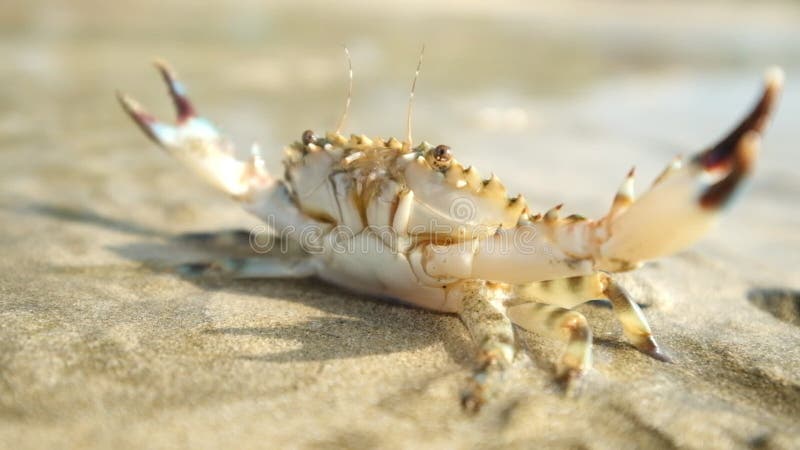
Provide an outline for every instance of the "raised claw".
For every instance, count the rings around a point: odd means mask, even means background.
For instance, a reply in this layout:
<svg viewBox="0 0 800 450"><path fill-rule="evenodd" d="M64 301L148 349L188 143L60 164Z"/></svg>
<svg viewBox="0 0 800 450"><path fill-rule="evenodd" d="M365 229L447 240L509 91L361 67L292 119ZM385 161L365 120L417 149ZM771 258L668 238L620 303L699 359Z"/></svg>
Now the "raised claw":
<svg viewBox="0 0 800 450"><path fill-rule="evenodd" d="M179 81L175 72L163 61L157 60L153 63L161 75L167 87L175 108L177 117L175 125L168 124L157 119L143 108L140 103L128 95L117 91L117 97L122 107L141 129L149 137L156 143L164 147L179 146L182 140L189 138L208 139L219 139L220 135L214 126L206 120L196 116L194 107L187 95L185 86Z"/></svg>
<svg viewBox="0 0 800 450"><path fill-rule="evenodd" d="M218 188L234 196L242 196L255 187L263 189L274 184L272 179L261 166L258 161L248 162L235 159L233 148L229 141L222 136L211 123L203 118L196 116L194 107L188 98L183 84L179 82L174 71L164 61L156 61L155 65L167 86L169 94L175 106L177 116L176 125L167 124L158 120L146 111L137 101L122 93L117 94L121 106L149 138L155 142Z"/></svg>
<svg viewBox="0 0 800 450"><path fill-rule="evenodd" d="M677 160L670 164L651 189L620 213L611 214L604 219L609 235L595 256L598 261L597 268L613 271L636 267L640 262L670 254L687 247L702 237L716 221L720 209L728 204L755 166L761 135L776 104L783 81L783 72L775 67L766 73L763 92L755 106L733 130L717 144L691 158L684 166Z"/></svg>
<svg viewBox="0 0 800 450"><path fill-rule="evenodd" d="M158 144L164 146L173 145L177 132L176 127L162 122L146 111L136 100L121 92L117 92L117 97L122 107L148 137ZM176 110L178 127L184 124L196 116L194 108L186 93L186 89L178 79L175 73L164 61L157 60L153 63L161 74L167 86L169 94L173 101Z"/></svg>

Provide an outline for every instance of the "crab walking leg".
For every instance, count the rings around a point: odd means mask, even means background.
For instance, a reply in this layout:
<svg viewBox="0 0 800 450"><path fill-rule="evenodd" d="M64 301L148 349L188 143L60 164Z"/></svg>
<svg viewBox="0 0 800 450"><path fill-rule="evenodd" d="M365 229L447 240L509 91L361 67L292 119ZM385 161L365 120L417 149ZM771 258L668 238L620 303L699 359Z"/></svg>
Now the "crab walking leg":
<svg viewBox="0 0 800 450"><path fill-rule="evenodd" d="M514 286L513 300L508 304L512 306L529 302L538 302L558 306L569 309L591 300L605 298L604 291L605 285L604 274L598 273L584 276L576 276Z"/></svg>
<svg viewBox="0 0 800 450"><path fill-rule="evenodd" d="M566 346L557 367L556 379L563 383L568 391L576 387L580 377L591 369L592 360L591 355L593 342L592 333L587 321L583 315L578 312L569 309L542 303L528 302L509 307L508 314L513 323L529 331L539 331L567 341Z"/></svg>
<svg viewBox="0 0 800 450"><path fill-rule="evenodd" d="M633 346L644 353L662 361L670 361L669 357L658 346L653 336L644 314L624 288L609 275L600 271L591 275L565 278L516 286L514 292L514 300L509 304L514 306L528 302L540 302L567 308L571 308L590 300L599 299L606 299L610 301L616 315L622 326L624 335Z"/></svg>
<svg viewBox="0 0 800 450"><path fill-rule="evenodd" d="M624 334L631 344L640 351L660 361L671 362L671 358L660 349L653 336L649 325L642 311L624 288L606 274L600 274L601 278L604 282L605 287L603 291L606 297L610 302L622 326Z"/></svg>
<svg viewBox="0 0 800 450"><path fill-rule="evenodd" d="M281 237L296 237L330 229L328 225L317 222L300 212L292 200L285 183L271 176L266 169L258 147L253 147L251 157L247 160L236 159L234 145L221 134L211 122L196 115L196 111L187 95L185 86L179 81L174 71L163 62L157 60L155 64L165 82L176 109L177 119L174 125L160 121L146 111L137 101L122 93L118 93L118 100L125 111L150 139L217 188L243 202L245 209L264 220Z"/></svg>
<svg viewBox="0 0 800 450"><path fill-rule="evenodd" d="M296 260L288 260L272 257L253 257L251 258L228 258L206 263L192 263L180 265L177 270L187 276L217 275L229 278L243 279L260 278L304 278L314 276L316 271L313 261L309 258Z"/></svg>
<svg viewBox="0 0 800 450"><path fill-rule="evenodd" d="M462 404L465 409L475 412L479 410L491 393L492 387L505 369L511 365L515 353L513 327L502 306L503 295L501 290L494 289L485 281L471 280L460 283L449 291L447 295L452 295L453 291L462 296L462 308L460 316L478 347L474 372L462 396Z"/></svg>

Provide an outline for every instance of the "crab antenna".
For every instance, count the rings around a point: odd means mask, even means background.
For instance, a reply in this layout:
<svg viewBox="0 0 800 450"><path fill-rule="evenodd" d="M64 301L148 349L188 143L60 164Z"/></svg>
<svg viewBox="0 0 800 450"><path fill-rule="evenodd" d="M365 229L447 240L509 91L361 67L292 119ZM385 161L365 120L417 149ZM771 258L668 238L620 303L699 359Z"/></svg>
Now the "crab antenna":
<svg viewBox="0 0 800 450"><path fill-rule="evenodd" d="M336 134L339 134L344 126L349 112L350 107L353 88L353 73L352 62L349 50L345 45L344 50L348 67L348 76L349 80L347 92L347 96L344 110L341 116L338 124L336 130Z"/></svg>
<svg viewBox="0 0 800 450"><path fill-rule="evenodd" d="M408 107L407 114L407 127L406 140L409 150L413 146L411 126L412 124L412 108L416 85L418 79L423 58L425 50L425 45L423 44L420 52L418 62L413 80L409 97Z"/></svg>

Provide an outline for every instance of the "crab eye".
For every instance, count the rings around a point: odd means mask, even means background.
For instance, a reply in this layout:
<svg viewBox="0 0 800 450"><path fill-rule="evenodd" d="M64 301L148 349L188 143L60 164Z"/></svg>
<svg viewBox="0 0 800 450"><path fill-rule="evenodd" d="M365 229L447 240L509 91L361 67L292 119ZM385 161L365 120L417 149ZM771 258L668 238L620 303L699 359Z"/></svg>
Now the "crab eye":
<svg viewBox="0 0 800 450"><path fill-rule="evenodd" d="M312 143L313 143L318 139L312 130L307 130L303 132L301 139L302 143L307 146Z"/></svg>
<svg viewBox="0 0 800 450"><path fill-rule="evenodd" d="M439 170L446 170L450 165L452 161L452 153L449 146L445 145L439 145L434 148L430 150L430 164L435 168Z"/></svg>

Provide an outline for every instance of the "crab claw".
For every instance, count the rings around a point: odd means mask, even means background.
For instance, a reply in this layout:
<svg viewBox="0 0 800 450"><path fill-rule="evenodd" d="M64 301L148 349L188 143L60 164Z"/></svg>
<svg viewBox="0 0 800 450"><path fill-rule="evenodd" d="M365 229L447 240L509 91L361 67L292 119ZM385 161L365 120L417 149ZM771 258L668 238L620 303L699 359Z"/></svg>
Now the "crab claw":
<svg viewBox="0 0 800 450"><path fill-rule="evenodd" d="M172 125L158 120L128 95L118 92L117 97L122 107L148 137L216 187L234 196L244 195L255 186L268 184L273 182L261 165L235 159L233 145L220 134L211 122L196 115L195 110L186 93L186 89L178 79L174 71L163 61L156 61L155 65L163 77L175 107L177 115L176 123Z"/></svg>
<svg viewBox="0 0 800 450"><path fill-rule="evenodd" d="M117 97L123 108L149 138L158 144L165 147L175 144L178 128L192 127L194 132L215 137L220 136L212 124L196 117L194 108L186 93L186 89L178 79L175 73L164 61L156 60L154 64L167 85L168 91L173 101L177 115L177 127L159 121L145 110L137 101L125 94L118 92ZM193 122L201 121L200 126Z"/></svg>
<svg viewBox="0 0 800 450"><path fill-rule="evenodd" d="M775 67L767 72L763 93L753 109L729 134L715 145L691 158L685 166L676 160L671 163L649 191L620 211L619 207L605 218L608 234L597 255L598 268L606 270L622 270L635 267L639 262L673 253L687 247L703 236L716 221L719 211L729 203L744 181L752 173L760 145L761 135L776 104L783 80L783 72Z"/></svg>

